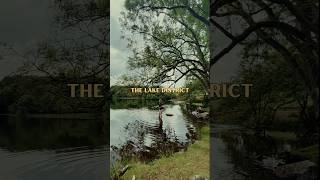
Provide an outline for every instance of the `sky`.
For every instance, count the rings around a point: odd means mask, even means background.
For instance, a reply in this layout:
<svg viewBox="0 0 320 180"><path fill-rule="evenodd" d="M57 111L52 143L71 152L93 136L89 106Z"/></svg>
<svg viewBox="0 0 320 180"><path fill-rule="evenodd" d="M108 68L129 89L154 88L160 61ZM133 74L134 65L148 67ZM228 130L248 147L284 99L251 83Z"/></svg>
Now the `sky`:
<svg viewBox="0 0 320 180"><path fill-rule="evenodd" d="M127 65L127 61L130 54L130 50L127 47L127 42L126 40L121 38L122 34L119 19L121 16L120 12L125 10L124 5L125 0L113 0L111 1L110 18L110 86L115 85L118 81L120 76L126 73Z"/></svg>
<svg viewBox="0 0 320 180"><path fill-rule="evenodd" d="M32 46L40 40L49 37L52 19L52 13L49 8L51 0L30 0L26 1L16 0L11 0L9 1L0 1L0 43L4 43L12 44L17 48L21 50ZM121 38L122 34L121 27L119 21L121 11L125 11L124 4L124 0L111 0L110 21L111 24L110 29L110 66L110 84L113 85L118 81L119 77L127 72L127 60L131 53L131 50L127 48L127 44L126 40ZM212 81L225 81L236 75L239 64L239 48L237 48L220 60L211 70ZM0 49L0 80L4 77L13 73L22 65L22 60L16 56L7 55ZM223 37L221 33L215 33L213 37L215 42L219 43L216 47L221 48L227 45L227 41Z"/></svg>
<svg viewBox="0 0 320 180"><path fill-rule="evenodd" d="M210 82L213 83L227 82L234 78L238 76L238 72L241 58L240 56L241 48L239 45L234 48L217 62L210 71ZM214 52L210 55L213 56L219 52L226 47L227 47L230 42L230 40L225 37L222 33L216 30L215 30L212 36L212 40L215 44Z"/></svg>
<svg viewBox="0 0 320 180"><path fill-rule="evenodd" d="M15 46L19 50L25 49L32 46L39 40L44 38L48 36L50 31L50 24L52 19L50 9L48 8L51 0L27 0L29 1L14 0L6 1L2 0L0 3L0 44L7 43ZM22 59L18 58L17 56L13 56L4 52L0 47L0 80L4 77L11 74L17 70L22 64Z"/></svg>
<svg viewBox="0 0 320 180"><path fill-rule="evenodd" d="M240 68L241 55L241 51L243 47L240 45L236 45L230 52L225 55L211 68L210 73L210 82L213 83L227 82L238 77L238 72ZM225 48L231 43L230 39L228 38L216 28L214 28L210 31L214 33L211 34L210 40L214 45L213 52L211 52L211 57L213 57L220 52ZM240 34L243 32L243 28L236 19L231 19L233 20L227 19L227 21L225 21L225 19L221 18L222 19L216 19L216 21L222 25L230 21L230 30L234 35L236 34Z"/></svg>
<svg viewBox="0 0 320 180"><path fill-rule="evenodd" d="M110 79L111 83L109 84L114 85L118 81L119 77L127 72L127 64L126 64L128 57L130 54L130 50L126 48L127 44L126 40L122 39L121 27L119 21L121 11L125 11L124 4L125 0L111 0L111 16L110 23L111 21L110 32L111 43L110 52L110 62L111 64L110 69L111 75ZM240 47L235 47L231 52L226 55L218 62L211 69L211 83L218 82L228 81L236 76L239 69L240 55ZM217 31L213 35L213 40L216 45L216 52L227 46L229 42L222 34ZM185 80L181 80L177 86L183 86Z"/></svg>
<svg viewBox="0 0 320 180"><path fill-rule="evenodd" d="M129 72L127 64L128 59L132 52L131 50L127 48L127 42L126 40L121 38L121 36L123 36L126 31L122 29L120 23L119 18L122 17L121 12L126 10L125 9L124 4L125 0L113 0L111 1L110 20L111 25L110 28L110 58L111 56L110 63L110 84L111 86L116 84L121 76ZM175 87L180 87L184 85L185 79L183 78L176 83L175 82ZM168 83L167 84L163 84L163 86L168 86L172 84ZM137 43L139 44L137 45L142 44L142 41L141 43ZM140 37L136 37L137 39Z"/></svg>

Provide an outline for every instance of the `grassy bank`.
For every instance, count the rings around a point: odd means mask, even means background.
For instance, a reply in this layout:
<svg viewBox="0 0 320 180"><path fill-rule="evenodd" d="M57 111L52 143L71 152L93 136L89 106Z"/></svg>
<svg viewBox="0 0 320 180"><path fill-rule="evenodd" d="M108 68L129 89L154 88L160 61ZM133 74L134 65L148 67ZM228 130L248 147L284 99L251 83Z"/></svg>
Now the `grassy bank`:
<svg viewBox="0 0 320 180"><path fill-rule="evenodd" d="M201 138L193 144L188 147L187 151L173 154L172 156L160 158L150 163L146 164L136 162L136 163L131 164L131 168L124 174L124 179L132 179L133 175L135 175L136 179L164 179L162 180L171 179L187 179L191 176L198 175L209 177L209 156L210 152L209 145L209 127L203 127L201 130Z"/></svg>
<svg viewBox="0 0 320 180"><path fill-rule="evenodd" d="M303 159L307 159L317 164L318 166L319 162L319 145L314 145L310 146L303 148L296 149L291 152L292 155L298 157L302 158Z"/></svg>
<svg viewBox="0 0 320 180"><path fill-rule="evenodd" d="M312 161L317 164L319 164L319 145L311 145L311 146L295 149L294 149L289 153L293 156L302 160L308 160ZM293 142L298 141L298 138L294 132L289 132L271 131L267 131L267 135L275 139L285 141L289 141Z"/></svg>

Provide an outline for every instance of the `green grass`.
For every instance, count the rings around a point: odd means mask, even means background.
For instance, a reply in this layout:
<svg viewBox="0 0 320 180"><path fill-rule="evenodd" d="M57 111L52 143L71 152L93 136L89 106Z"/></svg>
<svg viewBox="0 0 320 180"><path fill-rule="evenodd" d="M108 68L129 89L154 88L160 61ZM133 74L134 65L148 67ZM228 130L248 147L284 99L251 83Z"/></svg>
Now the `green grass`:
<svg viewBox="0 0 320 180"><path fill-rule="evenodd" d="M309 159L309 160L314 162L314 163L318 164L319 152L319 145L314 145L310 146L292 150L291 155L298 157L302 159ZM296 141L298 140L296 135L292 132L271 131L267 131L267 135L268 135L275 139L286 141Z"/></svg>
<svg viewBox="0 0 320 180"><path fill-rule="evenodd" d="M314 146L310 146L303 148L297 149L291 152L292 155L308 159L313 162L317 164L320 162L318 162L319 160L319 145L312 145Z"/></svg>
<svg viewBox="0 0 320 180"><path fill-rule="evenodd" d="M273 131L267 131L266 134L271 137L275 139L286 141L296 141L297 139L297 137L295 133L293 132L289 132Z"/></svg>
<svg viewBox="0 0 320 180"><path fill-rule="evenodd" d="M203 127L201 130L201 139L197 141L193 144L188 147L187 151L174 154L168 157L163 157L152 162L147 164L140 163L138 162L131 164L131 168L125 173L124 178L125 179L131 180L134 174L136 177L136 179L153 180L158 180L185 179L189 179L190 176L199 175L209 177L209 156L210 152L209 145L209 127Z"/></svg>

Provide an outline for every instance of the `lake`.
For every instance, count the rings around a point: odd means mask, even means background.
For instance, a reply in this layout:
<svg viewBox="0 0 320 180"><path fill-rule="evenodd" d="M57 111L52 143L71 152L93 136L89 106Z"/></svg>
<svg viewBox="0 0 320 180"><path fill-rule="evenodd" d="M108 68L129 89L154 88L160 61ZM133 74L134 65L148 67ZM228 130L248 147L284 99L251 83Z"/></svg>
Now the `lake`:
<svg viewBox="0 0 320 180"><path fill-rule="evenodd" d="M100 180L107 179L108 147L108 136L109 132L104 124L105 120L100 115L93 119L90 114L90 119L82 118L78 116L86 117L86 115L69 115L64 119L62 114L60 118L50 118L50 115L38 115L32 118L28 118L16 116L12 116L0 115L0 169L1 179L10 180L44 180L42 179L51 180L63 179L74 180Z"/></svg>
<svg viewBox="0 0 320 180"><path fill-rule="evenodd" d="M125 156L137 158L143 161L148 161L159 157L160 154L178 151L186 147L192 140L200 124L194 122L185 114L183 109L184 107L183 103L179 104L168 104L164 105L164 111L162 117L162 123L159 119L159 112L156 101L148 101L148 102L136 100L122 100L121 102L117 102L111 105L110 116L110 144L112 148L111 151L111 161L113 162L124 157Z"/></svg>
<svg viewBox="0 0 320 180"><path fill-rule="evenodd" d="M243 128L234 125L214 124L211 130L211 135L210 139L212 146L211 145L212 169L212 178L216 180L257 180L255 179L264 180L275 180L279 179L273 173L273 169L279 165L291 162L286 158L286 150L290 149L294 144L291 142L274 139L270 137L259 137L248 129Z"/></svg>
<svg viewBox="0 0 320 180"><path fill-rule="evenodd" d="M113 103L110 112L110 129L106 118L100 115L92 114L66 114L62 115L44 114L40 114L24 116L20 115L0 115L0 173L2 179L11 180L17 180L21 179L26 180L54 180L58 179L79 180L85 180L89 179L96 180L108 179L108 175L109 143L113 148L111 155L113 162L127 154L137 157L142 160L149 161L159 157L159 154L176 152L183 149L196 138L196 132L201 123L196 123L184 113L184 104L168 104L164 105L165 109L162 116L162 124L159 120L159 110L156 108L157 102L153 101L149 102L132 100ZM113 151L116 149L121 150L125 146L127 151Z"/></svg>

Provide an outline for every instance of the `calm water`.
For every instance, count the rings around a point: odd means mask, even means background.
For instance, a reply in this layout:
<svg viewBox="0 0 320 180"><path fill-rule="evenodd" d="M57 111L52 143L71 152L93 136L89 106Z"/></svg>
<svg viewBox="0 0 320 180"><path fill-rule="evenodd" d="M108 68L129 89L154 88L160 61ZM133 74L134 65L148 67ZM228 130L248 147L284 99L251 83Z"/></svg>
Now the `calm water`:
<svg viewBox="0 0 320 180"><path fill-rule="evenodd" d="M68 117L68 119L58 118L21 118L16 117L0 116L0 169L1 179L8 180L55 180L59 179L74 180L102 180L107 179L107 162L108 154L106 129L104 127L101 117L96 119L81 119Z"/></svg>
<svg viewBox="0 0 320 180"><path fill-rule="evenodd" d="M211 152L213 169L212 178L216 180L272 180L277 180L278 178L274 176L272 172L273 168L286 162L284 155L285 149L290 148L292 144L283 141L275 140L269 137L258 137L251 133L248 130L240 128L236 126L228 125L220 125L216 124L211 130Z"/></svg>
<svg viewBox="0 0 320 180"><path fill-rule="evenodd" d="M155 109L153 110L147 107L137 107L133 106L129 107L124 105L122 106L112 106L110 112L110 123L111 127L110 134L111 138L110 145L117 148L124 147L130 147L132 151L128 153L137 153L143 151L152 151L155 149L167 149L163 147L171 142L172 142L171 147L174 142L184 147L190 140L187 134L193 133L197 130L196 125L185 116L182 110L182 105L165 105L165 110L164 110L161 124L159 120L159 110ZM111 161L120 158L119 153L111 152ZM168 116L165 114L172 114L172 116Z"/></svg>

